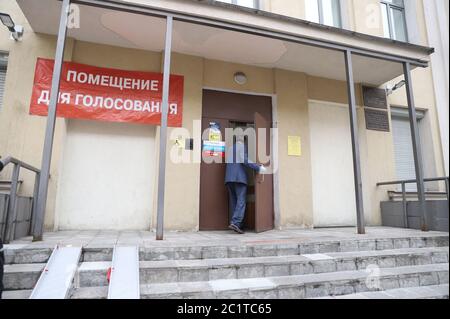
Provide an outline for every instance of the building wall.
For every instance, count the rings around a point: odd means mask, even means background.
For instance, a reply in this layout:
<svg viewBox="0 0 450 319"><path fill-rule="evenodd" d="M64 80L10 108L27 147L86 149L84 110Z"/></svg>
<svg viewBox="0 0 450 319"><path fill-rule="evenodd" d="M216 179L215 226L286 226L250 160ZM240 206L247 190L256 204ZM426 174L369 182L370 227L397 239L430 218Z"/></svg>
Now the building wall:
<svg viewBox="0 0 450 319"><path fill-rule="evenodd" d="M168 133L168 138L167 159L166 164L165 213L164 217L166 229L177 230L198 230L199 217L200 175L200 163L198 162L175 164L170 159L170 149L178 135L173 135L174 128L169 128ZM194 121L201 121L202 99L202 91L204 72L204 60L201 58L176 54L172 54L171 73L185 76L184 89L183 116L183 128L187 129L190 136L195 136L195 125ZM156 228L156 202L155 200L153 214L153 228ZM157 174L155 174L156 178L155 183L155 198L157 198L158 183L157 182ZM190 158L194 159L194 152L190 151L185 151ZM158 132L156 141L158 151L160 138ZM158 160L159 153L156 151L156 155Z"/></svg>
<svg viewBox="0 0 450 319"><path fill-rule="evenodd" d="M423 155L429 167L425 170L427 177L444 176L448 175L448 161L446 165L444 155L448 158L448 130L448 104L442 96L449 90L442 85L443 80L439 81L440 85L438 90L433 74L447 68L444 63L433 62L437 55L448 56L448 52L438 52L432 56L432 64L429 68L413 70L412 77L416 107L427 110L427 117L429 132L429 140L433 146L423 145ZM395 172L394 151L391 134L387 134L374 131L365 131L363 135L366 140L361 157L362 163L368 163L369 170L362 171L366 178L362 185L368 190L364 194L373 194L365 199L366 211L378 211L379 200L386 199L385 190L394 188L390 187L377 190L374 185L378 182L395 178ZM350 29L358 32L383 37L383 32L379 0L347 0L346 4L349 12L348 17ZM429 45L424 6L430 4L420 0L405 1L407 6L415 6L408 11L417 16L410 18L417 24L408 26L411 40L415 32L414 38L416 44ZM346 102L346 90L333 90L333 84L325 88L323 83L315 90L311 84L308 88L310 98L327 101ZM407 106L405 87L390 95L388 101L390 105L405 107ZM367 217L373 224L381 222L377 213ZM441 116L437 111L436 94L441 97ZM391 87L404 78L400 77L386 84ZM360 112L360 128L365 126L363 112ZM306 19L306 15L298 15L301 19ZM288 13L288 15L297 17L297 14ZM319 98L317 94L327 95ZM440 79L446 77L441 75ZM447 145L446 150L442 148ZM436 46L437 50L441 49Z"/></svg>
<svg viewBox="0 0 450 319"><path fill-rule="evenodd" d="M448 175L448 92L448 73L442 74L442 70L448 70L448 29L444 28L446 23L448 28L448 2L444 1L447 6L434 0L430 1L418 0L406 0L407 14L416 15L409 18L410 25L408 25L409 38L413 43L426 46L431 45L438 51L432 56L432 62L430 67L426 69L417 69L412 72L412 78L414 86L414 95L417 107L427 110L427 117L431 124L430 138L433 145L431 154L424 153L427 162L433 162L429 171L431 177ZM347 22L351 30L375 36L383 37L383 28L379 0L340 0L345 1L348 12L343 16L348 18ZM380 158L376 161L379 146L385 148L387 159L392 159L393 153L393 146L390 138L382 138L383 134L367 131L368 145L376 151L367 150L376 156L368 159L374 166L373 175L375 179L394 175L395 167L388 166L386 171L385 161ZM301 19L306 19L304 7L304 1L298 1L296 5L292 5L287 1L283 2L275 0L266 0L261 9ZM407 107L405 87L389 97L389 105ZM430 36L441 35L431 44L427 33L426 14L425 9L427 9L429 22L428 31L435 26L437 20L443 25L435 30L431 31ZM401 81L404 77L400 77L387 84L391 86ZM436 6L440 6L439 12L432 12L432 9L436 10ZM378 173L389 172L389 174L378 175ZM372 178L370 183L377 182ZM384 197L376 196L377 199Z"/></svg>
<svg viewBox="0 0 450 319"><path fill-rule="evenodd" d="M289 16L301 19L305 19L305 1L303 0L262 0L261 7L262 10L269 11L277 14Z"/></svg>
<svg viewBox="0 0 450 319"><path fill-rule="evenodd" d="M431 56L431 69L436 101L436 111L439 121L440 135L443 149L445 173L448 177L449 171L449 30L449 2L436 0L424 2L424 13L427 29L427 33L429 40L429 45L436 48L436 53Z"/></svg>
<svg viewBox="0 0 450 319"><path fill-rule="evenodd" d="M154 156L155 152L155 127L151 126L78 120L68 120L56 200L55 228L59 230L87 229L94 230L100 229L131 230L148 230L151 223L155 166Z"/></svg>
<svg viewBox="0 0 450 319"><path fill-rule="evenodd" d="M351 135L348 105L322 101L309 101L310 146L311 152L313 209L314 227L344 226L355 225L356 221L355 188L354 184Z"/></svg>
<svg viewBox="0 0 450 319"><path fill-rule="evenodd" d="M62 162L59 169L60 175L56 197L56 229L136 229L145 230L150 228L152 212L154 179L156 167L155 162L155 126L68 119L65 126ZM75 40L71 61L91 65L128 70L160 72L161 55L157 53L100 45Z"/></svg>
<svg viewBox="0 0 450 319"><path fill-rule="evenodd" d="M303 73L222 62L175 53L172 56L172 73L185 76L183 126L191 136L196 137L195 120L201 120L202 108L202 91L203 87L254 93L275 95L277 125L279 129L278 144L279 173L278 184L279 227L313 227L314 222L309 103L311 100L347 104L347 92L345 82L313 77ZM0 155L12 155L40 168L46 118L28 115L36 57L54 58L55 37L33 33L14 1L1 1L0 10L11 13L18 24L24 25L26 30L23 41L16 43L8 39L8 31L0 27L0 49L10 53L4 106L0 114ZM159 129L129 125L101 124L95 125L81 121L58 119L56 129L51 170L51 175L45 223L46 229L88 227L73 222L65 212L77 208L75 199L65 201L70 196L71 176L65 175L71 154L73 140L82 138L80 129L90 129L105 138L98 141L105 147L116 148L110 139L124 130L133 131L143 141L134 148L136 158L142 155L149 163L142 163L133 172L143 172L142 187L148 188L147 207L140 213L139 226L132 224L130 228L154 228L156 224L156 204L158 173ZM375 183L396 178L392 134L365 130L364 112L359 106L358 117L364 198L367 224L380 225L379 201L386 198L386 188L377 189ZM167 229L180 230L198 230L200 163L175 164L170 161L170 147L173 143L175 129L169 129L166 180L165 225ZM161 72L162 63L161 53L112 47L68 39L64 59L97 66ZM434 163L436 175L444 174L442 152L431 69L419 69L412 72L417 107L427 109L433 146L431 159ZM349 25L354 30L380 36L381 26L367 26L367 6L379 1L346 0L350 12ZM264 6L274 12L304 18L304 1L294 1L288 7L288 1L264 0ZM287 155L287 136L300 136L302 141L302 157L292 157ZM427 41L422 0L417 2L418 27L424 45ZM405 92L402 88L388 98L391 105L406 106ZM233 81L233 74L237 71L245 72L249 79L247 84L240 86ZM32 175L24 174L22 192L30 194L33 186ZM356 88L358 106L362 104L361 85ZM0 177L5 178L10 177L11 171L7 169ZM115 165L108 168L113 172L121 167ZM92 145L86 145L85 152L90 152ZM148 146L147 150L140 153L136 150ZM103 218L108 218L108 211L103 211ZM192 157L196 152L185 151ZM398 83L400 78L386 85ZM101 218L94 222L100 226ZM138 196L145 197L145 191Z"/></svg>
<svg viewBox="0 0 450 319"><path fill-rule="evenodd" d="M279 136L279 181L280 221L281 227L298 226L313 227L312 189L310 147L308 103L307 96L307 78L305 74L298 73L282 70L275 70L275 89L277 96L278 122ZM303 155L300 157L292 157L288 156L287 136L300 136L302 143L302 151Z"/></svg>
<svg viewBox="0 0 450 319"><path fill-rule="evenodd" d="M442 94L442 88L437 88L433 77L433 73L436 68L440 69L441 65L435 65L432 63L429 68L424 69L420 68L413 70L412 75L412 80L416 107L421 109L426 110L426 119L430 124L430 136L429 141L432 145L432 147L423 146L424 150L423 155L425 159L429 164L428 175L427 177L446 176L444 157L445 152L443 149L442 136L440 132L440 121L445 121L445 115L443 117L437 113L437 107L436 94ZM420 40L422 45L429 45L429 41L425 21L424 1L416 1L417 26ZM405 86L395 92L390 96L388 101L390 105L406 107L407 106ZM386 85L390 86L404 79L401 76ZM439 52L431 56L438 54L443 54ZM443 190L443 184L440 189Z"/></svg>
<svg viewBox="0 0 450 319"><path fill-rule="evenodd" d="M0 30L0 50L9 52L9 58L3 107L0 113L0 155L4 157L9 155L20 159L36 167L40 167L45 130L46 118L28 115L36 57L54 58L56 43L54 37L31 32L31 28L15 1L0 1L0 11L9 13L13 16L16 23L23 25L26 31L22 42L17 43L9 39L9 31L1 25ZM56 123L55 140L52 156L47 206L45 218L45 227L50 230L54 224L54 211L59 173L59 167L66 122L62 119L57 119ZM34 184L33 174L23 171L20 178L25 181L21 187L22 194L31 195ZM65 59L71 61L73 41L69 39L66 44ZM10 178L12 168L8 167L0 174L0 178Z"/></svg>
<svg viewBox="0 0 450 319"><path fill-rule="evenodd" d="M358 127L360 146L360 160L362 173L363 199L366 222L370 225L377 225L381 224L379 203L381 199L385 200L387 196L385 190L375 188L376 182L395 179L395 170L392 135L387 133L366 130L364 112L363 108L362 85L357 85L355 90L357 107ZM333 103L344 105L348 109L348 100L346 83L342 81L332 81L328 79L308 76L308 96L309 100ZM346 178L346 176L341 176L341 178Z"/></svg>

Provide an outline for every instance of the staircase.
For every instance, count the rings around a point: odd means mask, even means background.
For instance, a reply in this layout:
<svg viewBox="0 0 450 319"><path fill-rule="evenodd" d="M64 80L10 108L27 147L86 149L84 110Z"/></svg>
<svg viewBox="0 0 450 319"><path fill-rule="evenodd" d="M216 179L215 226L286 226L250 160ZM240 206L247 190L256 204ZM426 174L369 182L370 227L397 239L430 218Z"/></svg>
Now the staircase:
<svg viewBox="0 0 450 319"><path fill-rule="evenodd" d="M201 298L212 299L262 299L269 298L292 299L314 298L361 299L379 299L406 298L410 299L449 298L448 276L449 272L449 236L431 236L425 235L421 237L411 237L348 239L285 243L234 245L209 245L140 247L140 268L141 298L148 299L174 298L193 299ZM4 298L28 298L53 249L45 248L26 249L19 245L6 246L5 289ZM83 249L80 263L71 290L70 299L89 299L106 298L108 293L107 269L111 266L112 247L90 248Z"/></svg>

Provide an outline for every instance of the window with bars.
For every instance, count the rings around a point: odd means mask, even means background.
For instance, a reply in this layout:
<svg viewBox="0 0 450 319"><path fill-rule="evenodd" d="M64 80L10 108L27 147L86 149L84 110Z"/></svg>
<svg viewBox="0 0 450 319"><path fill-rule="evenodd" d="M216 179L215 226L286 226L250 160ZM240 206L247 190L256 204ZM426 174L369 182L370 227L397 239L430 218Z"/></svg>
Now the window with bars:
<svg viewBox="0 0 450 319"><path fill-rule="evenodd" d="M241 6L246 7L257 9L259 8L259 0L216 0L218 1L233 4Z"/></svg>
<svg viewBox="0 0 450 319"><path fill-rule="evenodd" d="M322 24L342 28L341 7L340 0L305 0L306 10L306 20Z"/></svg>
<svg viewBox="0 0 450 319"><path fill-rule="evenodd" d="M405 9L405 5L403 0L381 0L384 35L386 37L395 40L407 42L408 40L408 36L406 24Z"/></svg>
<svg viewBox="0 0 450 319"><path fill-rule="evenodd" d="M5 87L6 77L6 72L8 59L8 55L9 54L0 52L0 112L3 106L3 100Z"/></svg>

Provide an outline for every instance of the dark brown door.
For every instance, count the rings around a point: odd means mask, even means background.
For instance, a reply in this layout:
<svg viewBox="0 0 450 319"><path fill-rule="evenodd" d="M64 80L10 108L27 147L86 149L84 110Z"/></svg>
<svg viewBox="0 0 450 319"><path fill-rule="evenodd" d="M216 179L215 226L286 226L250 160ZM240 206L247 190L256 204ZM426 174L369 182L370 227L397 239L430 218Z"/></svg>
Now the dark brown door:
<svg viewBox="0 0 450 319"><path fill-rule="evenodd" d="M200 230L223 230L227 229L229 222L228 202L227 189L224 183L225 181L226 164L224 159L216 158L217 162L211 157L208 159L213 163L206 163L202 160L201 166L200 187ZM220 128L222 135L222 139L224 142L225 130L229 124L228 120L213 118L203 118L202 125L202 133L206 130L211 122L215 122L220 124ZM219 159L222 163L218 163Z"/></svg>
<svg viewBox="0 0 450 319"><path fill-rule="evenodd" d="M256 178L255 189L255 232L262 232L274 229L274 216L273 193L273 174L268 174L260 175L258 174ZM259 113L255 113L254 118L257 140L256 149L257 159L258 163L268 167L271 165L271 161L265 159L271 155L271 149L270 147L271 143L270 134L271 122ZM265 136L265 143L262 135L263 133ZM260 151L265 156L260 156ZM266 151L263 150L264 146Z"/></svg>
<svg viewBox="0 0 450 319"><path fill-rule="evenodd" d="M211 122L219 122L222 135L222 141L225 141L225 128L235 128L237 121L247 125L251 123L255 125L255 112L259 112L264 120L256 119L259 125L270 127L272 116L272 102L270 97L216 91L212 90L203 90L203 99L202 132L206 130ZM227 230L230 221L229 215L228 192L224 183L226 167L225 161L221 164L207 164L202 159L200 179L200 230ZM262 231L273 228L273 206L272 175L265 175L263 184L257 186L260 194L256 197L262 203L256 204L253 196L256 189L251 183L248 188L249 197L245 223L248 229ZM255 209L256 205L265 216L255 217ZM266 142L270 144L270 133ZM270 194L269 198L264 198L265 194ZM255 225L259 219L259 227ZM250 174L248 178L254 178ZM270 215L272 219L268 221Z"/></svg>

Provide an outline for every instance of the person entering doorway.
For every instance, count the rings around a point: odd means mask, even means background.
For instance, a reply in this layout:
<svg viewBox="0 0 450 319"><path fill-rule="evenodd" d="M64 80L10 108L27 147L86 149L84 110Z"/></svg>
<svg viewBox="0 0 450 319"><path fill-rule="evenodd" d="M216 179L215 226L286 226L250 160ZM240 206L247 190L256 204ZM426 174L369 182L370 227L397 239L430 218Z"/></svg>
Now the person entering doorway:
<svg viewBox="0 0 450 319"><path fill-rule="evenodd" d="M239 234L244 234L243 227L245 215L247 195L248 179L246 168L256 171L258 173L262 174L267 171L264 166L254 163L249 160L244 135L240 134L236 136L236 142L226 150L226 168L225 183L227 187L229 195L230 211L232 212L232 216L229 228Z"/></svg>

